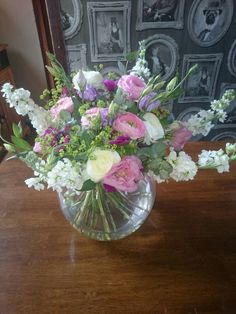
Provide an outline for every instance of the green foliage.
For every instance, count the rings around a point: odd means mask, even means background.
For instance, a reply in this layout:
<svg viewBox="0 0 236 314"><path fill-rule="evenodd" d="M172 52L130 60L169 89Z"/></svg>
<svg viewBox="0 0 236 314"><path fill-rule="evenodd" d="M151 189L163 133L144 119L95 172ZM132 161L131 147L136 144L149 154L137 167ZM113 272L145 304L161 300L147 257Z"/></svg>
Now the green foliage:
<svg viewBox="0 0 236 314"><path fill-rule="evenodd" d="M18 125L14 123L12 125L13 135L14 133L15 137L19 137L18 138L22 137L22 129L21 124L19 121Z"/></svg>
<svg viewBox="0 0 236 314"><path fill-rule="evenodd" d="M12 139L13 145L14 143L16 147L22 151L31 151L32 149L31 145L28 142L21 138L15 136L11 136L11 141Z"/></svg>
<svg viewBox="0 0 236 314"><path fill-rule="evenodd" d="M97 183L95 183L89 179L90 180L87 180L84 182L82 187L80 191L86 191L93 190L95 188L96 184Z"/></svg>

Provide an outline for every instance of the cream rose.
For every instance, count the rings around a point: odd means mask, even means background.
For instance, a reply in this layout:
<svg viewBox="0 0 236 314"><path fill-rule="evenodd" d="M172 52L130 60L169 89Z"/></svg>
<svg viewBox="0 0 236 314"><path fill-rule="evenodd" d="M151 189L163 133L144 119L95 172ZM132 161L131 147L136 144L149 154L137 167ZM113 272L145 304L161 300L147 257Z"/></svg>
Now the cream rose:
<svg viewBox="0 0 236 314"><path fill-rule="evenodd" d="M81 83L83 86L85 82L86 83L97 89L104 89L104 85L103 82L104 78L103 77L99 72L95 71L79 71L73 78L73 82L75 89L80 90Z"/></svg>
<svg viewBox="0 0 236 314"><path fill-rule="evenodd" d="M144 142L148 145L164 137L164 130L158 118L152 113L145 113L143 117L145 126L146 128L146 133L144 138Z"/></svg>
<svg viewBox="0 0 236 314"><path fill-rule="evenodd" d="M116 163L120 162L121 159L118 153L113 151L107 150L96 149L93 153L93 158L87 161L86 170L88 176L92 181L97 183L97 182L101 181L108 172L112 167Z"/></svg>

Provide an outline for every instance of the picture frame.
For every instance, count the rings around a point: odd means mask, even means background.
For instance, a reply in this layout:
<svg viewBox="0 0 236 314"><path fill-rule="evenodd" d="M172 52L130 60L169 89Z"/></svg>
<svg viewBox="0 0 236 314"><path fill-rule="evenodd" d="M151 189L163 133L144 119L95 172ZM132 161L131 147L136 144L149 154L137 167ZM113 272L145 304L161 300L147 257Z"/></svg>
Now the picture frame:
<svg viewBox="0 0 236 314"><path fill-rule="evenodd" d="M236 123L232 124L219 124L217 125L212 129L207 137L208 140L213 141L235 141L236 139Z"/></svg>
<svg viewBox="0 0 236 314"><path fill-rule="evenodd" d="M179 62L179 57L178 46L174 39L169 36L162 34L156 34L149 37L145 40L146 54L146 59L148 63L148 66L152 75L161 75L161 80L167 80L172 77L176 70Z"/></svg>
<svg viewBox="0 0 236 314"><path fill-rule="evenodd" d="M191 39L200 46L205 47L211 46L215 44L224 36L228 29L232 21L234 9L234 5L233 0L222 1L222 0L211 1L207 0L194 0L190 9L188 17L188 28L189 34Z"/></svg>
<svg viewBox="0 0 236 314"><path fill-rule="evenodd" d="M147 29L166 28L183 29L184 23L184 16L185 0L172 0L172 4L169 8L164 6L156 1L150 0L138 0L137 7L137 17L136 30L141 31ZM167 6L169 1L166 1Z"/></svg>
<svg viewBox="0 0 236 314"><path fill-rule="evenodd" d="M76 45L67 45L66 48L67 56L67 60L70 72L70 73L74 72L78 72L80 69L85 70L86 70L87 66L87 58L86 60L87 49L86 44L78 44Z"/></svg>
<svg viewBox="0 0 236 314"><path fill-rule="evenodd" d="M235 77L236 77L236 39L235 39L231 46L228 56L227 64L229 72Z"/></svg>
<svg viewBox="0 0 236 314"><path fill-rule="evenodd" d="M182 78L184 78L191 67L197 63L198 67L184 82L183 85L184 94L179 98L179 103L200 102L209 102L214 99L216 86L220 68L222 62L223 56L222 52L217 54L188 54L184 55L183 61L182 74Z"/></svg>
<svg viewBox="0 0 236 314"><path fill-rule="evenodd" d="M130 27L131 5L130 1L116 1L112 2L87 2L87 8L89 27L90 44L91 62L101 62L122 60L126 60L126 56L130 51Z"/></svg>
<svg viewBox="0 0 236 314"><path fill-rule="evenodd" d="M63 31L65 40L67 40L73 38L79 31L81 27L83 19L83 6L81 0L64 0L66 1L60 0L60 14L62 26Z"/></svg>

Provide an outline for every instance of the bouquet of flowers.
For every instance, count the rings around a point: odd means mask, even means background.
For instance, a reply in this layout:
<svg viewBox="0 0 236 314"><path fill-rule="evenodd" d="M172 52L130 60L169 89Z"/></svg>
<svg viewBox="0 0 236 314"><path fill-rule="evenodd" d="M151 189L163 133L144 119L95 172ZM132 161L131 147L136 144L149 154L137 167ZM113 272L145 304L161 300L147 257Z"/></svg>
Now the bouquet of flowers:
<svg viewBox="0 0 236 314"><path fill-rule="evenodd" d="M58 192L64 213L74 226L91 237L102 240L121 238L137 229L147 216L153 205L155 194L154 181L159 183L172 179L178 181L193 180L199 168L215 168L219 172L229 171L229 162L236 159L236 144L227 144L225 150L213 151L202 151L196 163L183 150L185 143L193 136L199 134L207 135L217 121L224 122L227 115L227 109L234 96L231 90L226 91L222 98L212 102L209 110L202 110L185 122L174 121L166 105L169 100L178 98L182 90L182 85L177 76L167 82L161 80L159 76L151 77L145 59L145 45L141 42L136 58L136 64L129 72L121 62L119 63L125 74L118 79L114 73L110 73L108 78L104 78L99 71L81 71L68 77L53 55L49 55L51 65L48 69L55 79L55 88L50 91L46 89L41 97L46 101L45 107L37 106L30 97L30 92L22 88L16 89L9 83L4 84L2 92L10 106L14 108L19 115L28 116L37 133L33 147L22 138L22 126L14 124L11 142L5 141L5 148L14 154L34 170L34 177L25 181L28 187L33 187L37 190L43 190L46 186ZM189 76L196 68L192 67L186 76Z"/></svg>

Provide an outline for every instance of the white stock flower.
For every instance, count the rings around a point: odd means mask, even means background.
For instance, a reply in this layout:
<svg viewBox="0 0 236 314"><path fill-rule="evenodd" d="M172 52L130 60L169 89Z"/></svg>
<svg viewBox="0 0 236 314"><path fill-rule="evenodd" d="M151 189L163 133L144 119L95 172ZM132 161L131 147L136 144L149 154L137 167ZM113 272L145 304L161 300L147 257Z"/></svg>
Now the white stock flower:
<svg viewBox="0 0 236 314"><path fill-rule="evenodd" d="M5 84L4 84L2 89L3 93L6 98L7 103L9 103L10 107L14 107L17 113L18 114L23 116L28 115L30 120L31 120L33 126L36 130L38 134L44 131L51 123L51 119L50 112L49 112L43 108L35 104L33 100L30 98L30 94L31 95L29 91L22 88L17 89L13 90L13 86L11 84L7 83Z"/></svg>
<svg viewBox="0 0 236 314"><path fill-rule="evenodd" d="M80 90L81 82L81 80L82 78L86 80L86 83L97 89L104 89L104 85L103 82L104 78L103 77L99 72L95 71L81 71L83 72L79 71L73 78L73 82L75 89ZM82 74L84 75L82 77L81 73ZM83 84L84 86L84 81Z"/></svg>
<svg viewBox="0 0 236 314"><path fill-rule="evenodd" d="M114 164L118 163L121 159L118 153L114 151L98 149L96 149L93 153L91 159L88 159L86 167L87 174L88 176L92 181L97 183L97 182L101 181L108 172L112 167Z"/></svg>
<svg viewBox="0 0 236 314"><path fill-rule="evenodd" d="M182 150L177 156L177 154L173 149L167 157L167 160L173 168L173 170L169 177L173 178L176 181L184 181L193 180L197 172L197 167L195 163L191 158L191 157L184 152Z"/></svg>
<svg viewBox="0 0 236 314"><path fill-rule="evenodd" d="M198 157L198 163L199 167L204 168L216 168L218 172L218 173L227 172L229 171L229 157L226 153L225 155L224 151L221 149L217 151L210 151L202 150L201 154Z"/></svg>
<svg viewBox="0 0 236 314"><path fill-rule="evenodd" d="M30 188L32 187L36 190L38 191L43 190L44 190L44 184L42 184L41 179L42 178L37 177L35 178L30 178L25 180L26 185Z"/></svg>
<svg viewBox="0 0 236 314"><path fill-rule="evenodd" d="M145 113L143 117L145 126L146 128L146 133L144 139L144 144L145 142L148 146L149 145L154 142L155 142L159 139L163 138L164 136L164 130L158 118L152 113Z"/></svg>
<svg viewBox="0 0 236 314"><path fill-rule="evenodd" d="M189 119L188 121L184 122L184 125L192 132L193 136L200 134L206 136L214 126L214 125L212 122L212 121L215 117L215 116L214 112L210 110L206 111L207 110L200 110L196 115L192 115Z"/></svg>
<svg viewBox="0 0 236 314"><path fill-rule="evenodd" d="M70 160L66 158L63 159L59 161L58 161L56 165L52 168L52 170L48 172L47 177L48 188L52 188L54 190L58 192L62 192L64 188L65 189L70 190L77 191L81 189L85 180L82 174L83 170L80 163L73 165L72 164Z"/></svg>
<svg viewBox="0 0 236 314"><path fill-rule="evenodd" d="M226 152L228 155L232 155L236 154L236 143L232 144L230 143L226 143L226 146L225 150L226 148Z"/></svg>
<svg viewBox="0 0 236 314"><path fill-rule="evenodd" d="M160 175L156 175L152 170L149 170L147 174L148 174L148 176L152 177L158 184L162 183L166 181L165 179L162 179Z"/></svg>

